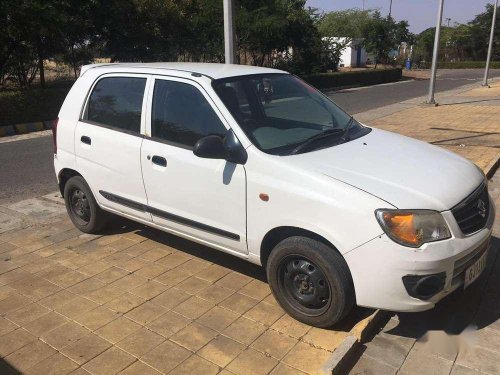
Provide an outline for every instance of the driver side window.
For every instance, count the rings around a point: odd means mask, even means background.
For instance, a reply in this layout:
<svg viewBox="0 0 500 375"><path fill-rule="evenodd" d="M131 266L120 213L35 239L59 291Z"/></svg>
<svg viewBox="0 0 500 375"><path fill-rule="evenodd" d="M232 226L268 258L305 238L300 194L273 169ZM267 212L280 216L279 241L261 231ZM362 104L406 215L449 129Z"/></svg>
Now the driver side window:
<svg viewBox="0 0 500 375"><path fill-rule="evenodd" d="M181 147L192 148L200 138L210 135L217 135L222 137L226 134L227 130L224 126L211 106L199 90L195 87L189 84L179 82L156 79L154 89L152 107L152 136L169 142Z"/></svg>

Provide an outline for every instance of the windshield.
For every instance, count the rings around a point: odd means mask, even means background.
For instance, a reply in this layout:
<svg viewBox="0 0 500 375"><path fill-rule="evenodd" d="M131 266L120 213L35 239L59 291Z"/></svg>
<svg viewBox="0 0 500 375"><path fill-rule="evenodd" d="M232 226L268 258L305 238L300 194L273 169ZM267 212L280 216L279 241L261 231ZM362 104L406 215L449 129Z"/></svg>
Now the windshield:
<svg viewBox="0 0 500 375"><path fill-rule="evenodd" d="M370 129L361 125L324 95L295 76L287 74L259 74L226 78L213 81L213 87L240 126L254 144L261 150L268 153L280 155L285 155L328 147L360 137L368 133Z"/></svg>

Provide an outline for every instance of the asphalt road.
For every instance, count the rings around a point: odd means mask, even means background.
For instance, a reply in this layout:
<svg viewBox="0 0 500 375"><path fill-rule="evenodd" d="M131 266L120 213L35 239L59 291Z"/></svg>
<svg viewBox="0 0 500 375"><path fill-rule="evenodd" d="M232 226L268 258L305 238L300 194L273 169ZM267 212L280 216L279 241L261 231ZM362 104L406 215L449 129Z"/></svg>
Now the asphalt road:
<svg viewBox="0 0 500 375"><path fill-rule="evenodd" d="M53 168L52 141L51 136L45 136L28 140L5 143L0 144L0 204L5 204L9 202L14 202L31 197L44 195L58 189ZM334 101L350 113L353 114L380 107L427 94L429 80L417 81L413 80L392 84L367 87L359 89L350 89L338 91L330 94ZM444 70L439 72L439 77L436 84L436 91L450 90L465 85L481 81L483 70ZM491 77L500 77L500 69L491 72Z"/></svg>
<svg viewBox="0 0 500 375"><path fill-rule="evenodd" d="M337 91L328 94L333 100L345 110L351 114L353 114L388 105L407 100L413 98L427 95L429 87L429 80L408 80L391 84L372 86L355 89L349 89ZM483 78L484 70L480 69L466 69L462 70L443 70L439 71L436 83L436 92L451 90L456 88L476 82L480 83ZM500 77L500 69L490 70L490 77Z"/></svg>

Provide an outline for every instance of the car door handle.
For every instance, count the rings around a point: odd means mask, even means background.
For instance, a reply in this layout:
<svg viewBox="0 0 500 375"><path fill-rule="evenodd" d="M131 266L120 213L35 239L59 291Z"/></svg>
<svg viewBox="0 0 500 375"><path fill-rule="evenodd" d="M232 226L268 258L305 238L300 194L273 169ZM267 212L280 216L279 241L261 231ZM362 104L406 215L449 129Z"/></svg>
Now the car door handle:
<svg viewBox="0 0 500 375"><path fill-rule="evenodd" d="M167 160L163 157L155 155L152 158L152 162L157 165L164 167L168 166L167 165Z"/></svg>
<svg viewBox="0 0 500 375"><path fill-rule="evenodd" d="M82 136L81 138L81 142L86 144L91 145L91 138L87 136Z"/></svg>

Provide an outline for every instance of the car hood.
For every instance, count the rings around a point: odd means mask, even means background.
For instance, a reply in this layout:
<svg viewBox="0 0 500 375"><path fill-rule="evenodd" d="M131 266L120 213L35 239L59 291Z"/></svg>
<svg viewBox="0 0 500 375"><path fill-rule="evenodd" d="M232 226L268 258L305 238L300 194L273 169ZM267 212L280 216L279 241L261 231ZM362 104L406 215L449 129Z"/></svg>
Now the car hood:
<svg viewBox="0 0 500 375"><path fill-rule="evenodd" d="M430 144L389 132L376 129L372 129L370 133L360 138L340 145L289 157L289 161L302 167L341 181L374 195L398 208L407 209L429 209L442 211L452 208L474 190L482 181L484 176L472 163L458 155Z"/></svg>

